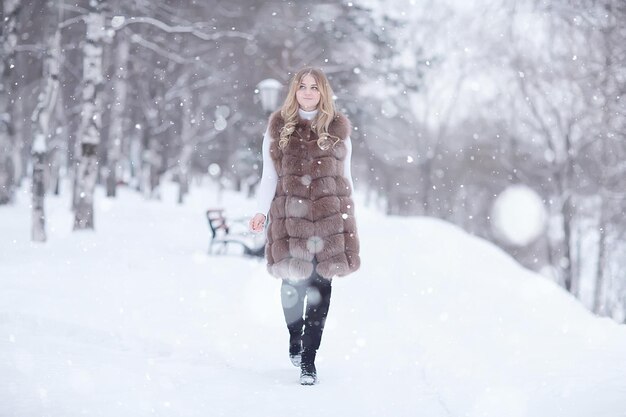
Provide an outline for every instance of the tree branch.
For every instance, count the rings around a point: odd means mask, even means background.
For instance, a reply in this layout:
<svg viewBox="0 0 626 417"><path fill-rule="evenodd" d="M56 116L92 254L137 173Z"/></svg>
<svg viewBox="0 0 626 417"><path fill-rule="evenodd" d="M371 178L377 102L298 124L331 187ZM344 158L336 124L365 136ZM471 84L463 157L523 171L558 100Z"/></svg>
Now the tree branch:
<svg viewBox="0 0 626 417"><path fill-rule="evenodd" d="M254 37L245 33L237 31L223 31L212 34L208 34L201 31L194 27L177 25L173 26L151 17L143 16L145 17L132 17L125 19L123 23L114 29L118 30L135 23L142 23L152 25L168 33L188 33L206 41L214 41L226 37L241 38L250 41L254 40Z"/></svg>
<svg viewBox="0 0 626 417"><path fill-rule="evenodd" d="M193 60L188 59L174 53L169 52L157 44L144 39L140 34L134 34L130 37L132 42L151 50L156 53L173 61L179 64L183 64L193 62Z"/></svg>
<svg viewBox="0 0 626 417"><path fill-rule="evenodd" d="M66 20L60 23L59 26L60 29L63 29L75 23L79 22L84 21L85 15L85 14L77 16Z"/></svg>

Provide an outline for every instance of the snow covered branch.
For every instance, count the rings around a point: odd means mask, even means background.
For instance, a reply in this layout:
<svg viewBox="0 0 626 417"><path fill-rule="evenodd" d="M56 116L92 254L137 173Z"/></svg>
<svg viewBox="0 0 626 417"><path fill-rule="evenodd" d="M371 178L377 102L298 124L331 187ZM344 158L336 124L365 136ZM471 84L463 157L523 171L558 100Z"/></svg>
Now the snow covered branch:
<svg viewBox="0 0 626 417"><path fill-rule="evenodd" d="M156 53L179 64L183 64L193 62L193 60L182 57L179 55L168 51L164 49L159 45L153 42L148 41L138 34L133 34L131 37L131 41L146 48L151 50Z"/></svg>
<svg viewBox="0 0 626 417"><path fill-rule="evenodd" d="M172 26L157 19L145 16L143 17L134 17L126 18L114 29L121 29L132 24L139 23L148 24L156 27L168 33L188 33L206 41L214 41L225 37L238 38L244 39L250 41L254 40L254 37L246 33L238 31L223 31L211 34L205 33L191 26L186 26L180 25Z"/></svg>

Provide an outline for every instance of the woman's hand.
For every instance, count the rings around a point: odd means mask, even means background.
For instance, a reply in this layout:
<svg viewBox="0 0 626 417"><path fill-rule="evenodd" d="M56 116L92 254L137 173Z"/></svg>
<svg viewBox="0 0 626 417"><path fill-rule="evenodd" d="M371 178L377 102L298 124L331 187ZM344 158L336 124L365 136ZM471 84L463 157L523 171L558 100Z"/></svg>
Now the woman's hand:
<svg viewBox="0 0 626 417"><path fill-rule="evenodd" d="M250 220L249 225L250 230L256 233L263 231L263 230L265 226L266 217L263 213L258 213Z"/></svg>

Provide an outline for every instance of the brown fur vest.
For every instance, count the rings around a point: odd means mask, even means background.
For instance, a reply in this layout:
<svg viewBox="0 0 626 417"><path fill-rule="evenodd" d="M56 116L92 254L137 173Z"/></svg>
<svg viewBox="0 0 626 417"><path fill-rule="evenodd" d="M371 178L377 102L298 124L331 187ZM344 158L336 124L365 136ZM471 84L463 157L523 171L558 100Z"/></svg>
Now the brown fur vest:
<svg viewBox="0 0 626 417"><path fill-rule="evenodd" d="M341 139L334 147L325 151L320 149L317 144L318 135L311 129L311 120L300 119L285 149L281 150L278 145L281 129L285 124L278 110L269 117L269 132L271 137L270 154L278 175L277 190L270 207L267 234L266 256L268 272L278 278L294 281L307 279L313 272L315 257L317 262L316 273L327 279L350 274L360 267L359 244L350 185L344 174L344 162L347 150L343 140L350 134L350 122L343 114L338 114L329 126L329 133Z"/></svg>

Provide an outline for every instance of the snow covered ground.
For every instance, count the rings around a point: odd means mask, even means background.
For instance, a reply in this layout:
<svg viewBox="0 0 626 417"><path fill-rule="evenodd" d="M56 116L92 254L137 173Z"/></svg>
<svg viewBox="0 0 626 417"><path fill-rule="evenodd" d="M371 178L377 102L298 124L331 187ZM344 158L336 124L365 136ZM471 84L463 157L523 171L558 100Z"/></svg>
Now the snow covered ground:
<svg viewBox="0 0 626 417"><path fill-rule="evenodd" d="M0 416L321 416L369 416L626 417L626 327L590 315L575 299L544 278L526 270L492 244L466 234L455 226L435 219L386 217L359 204L356 212L362 244L362 268L357 273L334 281L330 312L318 359L319 385L304 388L298 384L299 371L290 364L287 354L287 333L280 308L279 281L269 276L262 261L241 256L207 256L208 230L203 210L220 205L232 216L252 214L254 202L228 191L218 198L213 185L194 186L186 205L177 206L174 186L166 185L162 201L147 201L130 190L121 189L118 199L105 199L100 188L96 190L96 232L73 233L68 195L47 198L49 241L45 244L30 243L29 192L24 186L14 207L0 206Z"/></svg>

